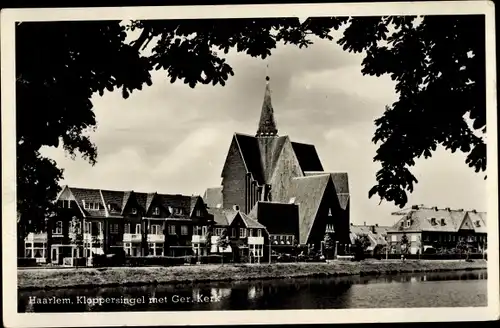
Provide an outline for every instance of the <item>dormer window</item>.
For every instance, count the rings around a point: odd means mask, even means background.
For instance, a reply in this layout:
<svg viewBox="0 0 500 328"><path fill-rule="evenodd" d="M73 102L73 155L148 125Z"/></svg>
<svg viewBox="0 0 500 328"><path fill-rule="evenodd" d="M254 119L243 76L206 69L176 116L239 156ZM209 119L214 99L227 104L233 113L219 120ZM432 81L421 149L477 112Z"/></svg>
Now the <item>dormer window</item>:
<svg viewBox="0 0 500 328"><path fill-rule="evenodd" d="M411 224L411 221L410 220L406 220L405 224L407 229L408 228L409 228Z"/></svg>
<svg viewBox="0 0 500 328"><path fill-rule="evenodd" d="M160 214L160 210L159 207L155 207L153 210L153 215L159 215Z"/></svg>
<svg viewBox="0 0 500 328"><path fill-rule="evenodd" d="M436 219L437 218L431 218L431 223L432 225L436 225L437 224Z"/></svg>
<svg viewBox="0 0 500 328"><path fill-rule="evenodd" d="M132 208L131 211L131 213L135 215L136 213L137 215L137 208Z"/></svg>
<svg viewBox="0 0 500 328"><path fill-rule="evenodd" d="M479 220L478 220L475 222L476 226L476 227L480 227L481 225Z"/></svg>
<svg viewBox="0 0 500 328"><path fill-rule="evenodd" d="M97 202L87 202L83 201L84 209L89 210L99 210L100 208L100 204Z"/></svg>
<svg viewBox="0 0 500 328"><path fill-rule="evenodd" d="M443 218L441 218L441 226L442 226L446 225L445 219Z"/></svg>

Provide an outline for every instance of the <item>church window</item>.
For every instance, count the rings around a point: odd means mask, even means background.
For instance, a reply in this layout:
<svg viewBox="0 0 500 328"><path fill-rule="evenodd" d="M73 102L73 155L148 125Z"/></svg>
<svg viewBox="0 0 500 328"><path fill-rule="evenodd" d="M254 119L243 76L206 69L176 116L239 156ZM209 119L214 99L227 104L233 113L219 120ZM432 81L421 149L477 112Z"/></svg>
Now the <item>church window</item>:
<svg viewBox="0 0 500 328"><path fill-rule="evenodd" d="M332 216L332 211L330 207L329 209L328 216Z"/></svg>

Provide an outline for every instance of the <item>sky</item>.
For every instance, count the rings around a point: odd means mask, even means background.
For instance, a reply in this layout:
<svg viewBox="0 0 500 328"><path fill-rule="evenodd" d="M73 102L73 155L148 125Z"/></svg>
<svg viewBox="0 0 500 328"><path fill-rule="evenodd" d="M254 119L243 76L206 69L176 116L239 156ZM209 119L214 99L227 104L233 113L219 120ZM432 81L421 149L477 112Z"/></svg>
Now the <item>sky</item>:
<svg viewBox="0 0 500 328"><path fill-rule="evenodd" d="M367 193L375 183L375 175L381 165L372 161L378 146L371 141L375 131L374 120L382 115L385 107L396 100L393 81L387 76L378 77L364 76L360 72L363 55L345 52L335 42L313 39L314 43L307 49L289 45L279 45L268 59L264 60L233 52L225 56L235 73L224 86L198 85L193 89L181 82L171 84L163 71L153 71L153 86L132 93L126 101L119 92L107 92L101 97L96 94L92 99L98 127L90 135L98 150L97 164L92 166L82 158L71 159L62 149L46 148L41 153L55 160L64 170L64 180L60 183L78 187L203 195L206 188L220 186L222 168L234 132L256 134L265 87L265 76L269 73L272 99L279 135L288 135L294 141L314 144L326 172L348 172L351 197L351 223L392 225L397 218L390 213L399 209L391 203L382 202L375 196L370 200ZM438 149L430 159L417 159L412 171L419 181L409 199L408 205L419 204L430 206L486 210L486 181L465 164L465 155Z"/></svg>

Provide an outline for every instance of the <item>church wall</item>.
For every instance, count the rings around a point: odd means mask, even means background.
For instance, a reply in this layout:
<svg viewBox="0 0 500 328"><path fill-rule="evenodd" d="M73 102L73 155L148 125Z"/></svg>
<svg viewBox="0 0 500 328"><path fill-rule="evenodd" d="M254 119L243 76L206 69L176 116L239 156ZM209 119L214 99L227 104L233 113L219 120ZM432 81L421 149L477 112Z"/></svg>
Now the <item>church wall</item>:
<svg viewBox="0 0 500 328"><path fill-rule="evenodd" d="M223 199L223 206L226 208L231 208L235 205L238 205L242 211L245 207L245 189L246 169L242 157L235 140L234 139L229 150L226 160L225 168L222 174L222 183L223 187L222 191Z"/></svg>
<svg viewBox="0 0 500 328"><path fill-rule="evenodd" d="M303 176L299 163L296 157L289 139L287 139L283 147L275 170L271 179L271 196L273 201L279 201L287 203L289 201L288 197L291 184L291 179L295 177L299 177Z"/></svg>

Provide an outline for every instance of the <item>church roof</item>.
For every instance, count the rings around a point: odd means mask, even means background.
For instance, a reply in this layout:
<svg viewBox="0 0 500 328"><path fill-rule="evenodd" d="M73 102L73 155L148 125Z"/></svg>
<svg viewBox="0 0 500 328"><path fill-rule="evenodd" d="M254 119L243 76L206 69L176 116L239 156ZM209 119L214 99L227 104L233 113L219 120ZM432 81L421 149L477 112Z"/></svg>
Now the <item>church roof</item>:
<svg viewBox="0 0 500 328"><path fill-rule="evenodd" d="M218 204L223 204L222 187L215 187L213 188L208 188L205 192L203 198L208 207L217 207Z"/></svg>
<svg viewBox="0 0 500 328"><path fill-rule="evenodd" d="M320 160L314 145L294 142L292 142L292 146L301 168L303 172L308 171L323 171L323 167Z"/></svg>
<svg viewBox="0 0 500 328"><path fill-rule="evenodd" d="M266 77L267 82L266 85L263 103L261 113L259 124L256 136L275 136L278 132L274 115L274 111L272 106L271 97L271 92L269 84L269 77Z"/></svg>
<svg viewBox="0 0 500 328"><path fill-rule="evenodd" d="M235 133L235 137L248 172L252 173L254 179L260 184L264 184L264 175L262 163L261 158L261 152L259 146L258 139L252 136L241 134Z"/></svg>
<svg viewBox="0 0 500 328"><path fill-rule="evenodd" d="M318 175L296 178L292 179L292 184L289 192L290 198L295 198L295 202L299 207L299 243L303 244L307 243L310 231L313 225L327 185L330 180L330 174L325 174L323 175Z"/></svg>

